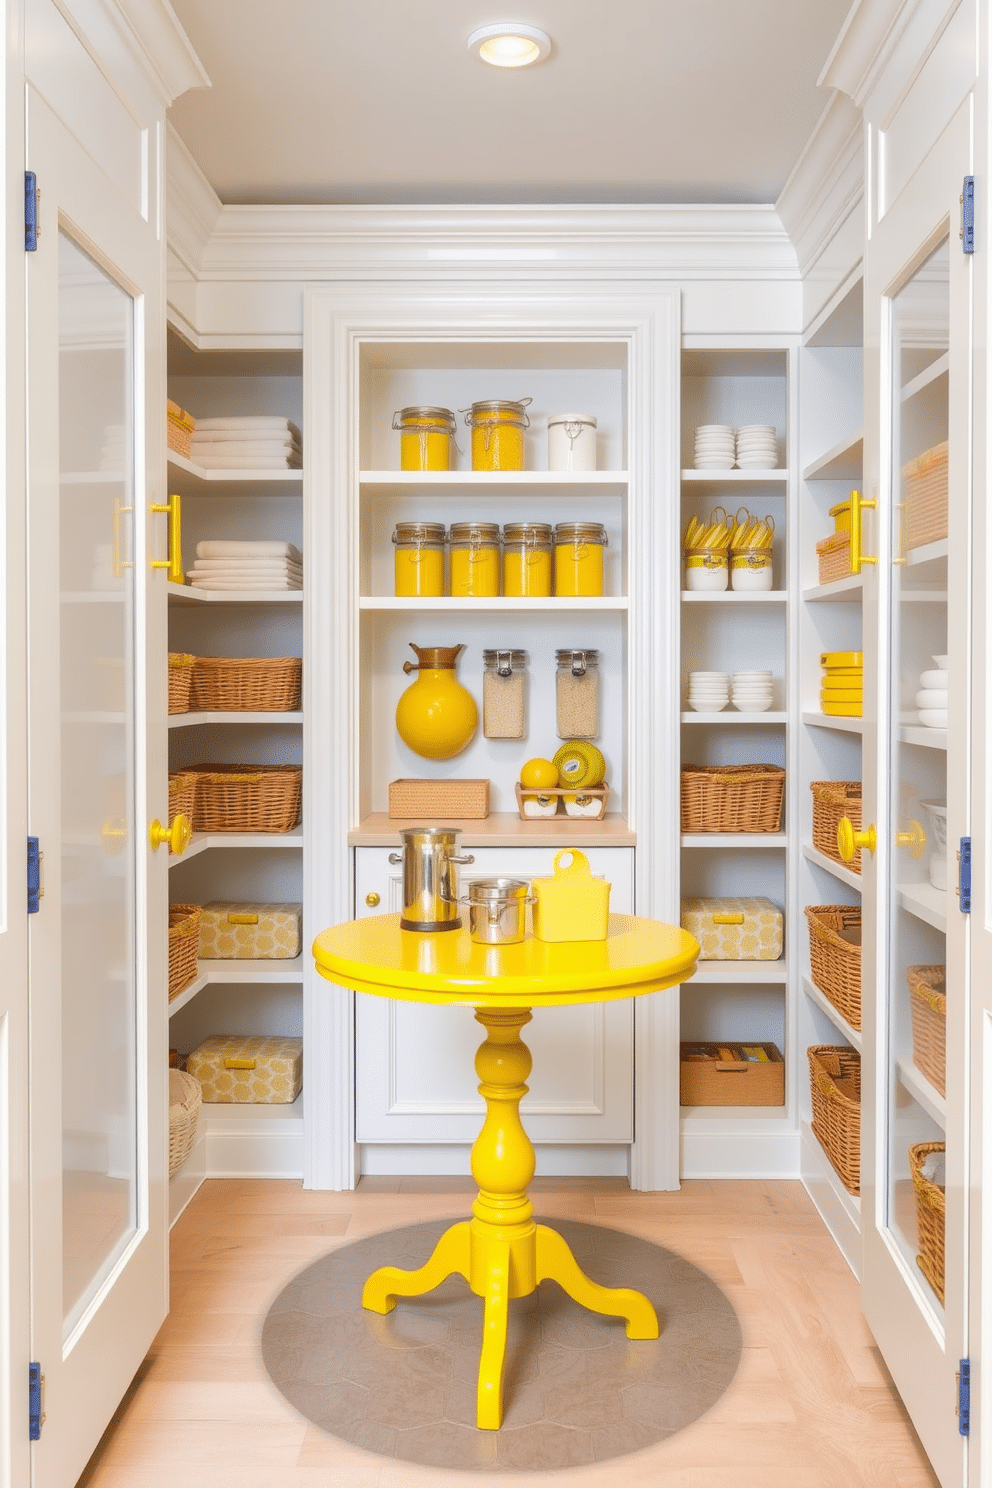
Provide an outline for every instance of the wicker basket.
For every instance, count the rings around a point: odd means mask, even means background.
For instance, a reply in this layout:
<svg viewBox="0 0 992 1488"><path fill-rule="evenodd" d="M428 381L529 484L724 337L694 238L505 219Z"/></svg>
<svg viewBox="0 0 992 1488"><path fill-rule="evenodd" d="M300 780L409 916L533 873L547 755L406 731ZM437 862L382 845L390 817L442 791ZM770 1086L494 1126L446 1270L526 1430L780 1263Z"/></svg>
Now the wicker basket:
<svg viewBox="0 0 992 1488"><path fill-rule="evenodd" d="M815 985L856 1031L861 1029L861 947L860 943L861 907L848 905L821 905L805 907L809 930L810 944L811 978ZM845 933L855 938L846 940Z"/></svg>
<svg viewBox="0 0 992 1488"><path fill-rule="evenodd" d="M169 1178L173 1177L188 1157L195 1142L199 1112L202 1100L200 1083L192 1076L176 1068L169 1068Z"/></svg>
<svg viewBox="0 0 992 1488"><path fill-rule="evenodd" d="M170 1002L197 978L197 961L199 942L199 928L203 911L199 905L174 903L169 905L169 976L168 997Z"/></svg>
<svg viewBox="0 0 992 1488"><path fill-rule="evenodd" d="M302 767L297 765L211 764L182 767L178 774L194 777L195 783L193 826L195 831L212 832L274 833L289 831L300 821L302 797Z"/></svg>
<svg viewBox="0 0 992 1488"><path fill-rule="evenodd" d="M922 1175L922 1170L927 1156L933 1152L945 1151L945 1143L918 1143L909 1148L910 1167L916 1195L919 1246L921 1252L917 1257L917 1264L943 1304L944 1298L945 1259L944 1247L945 1225L945 1190Z"/></svg>
<svg viewBox="0 0 992 1488"><path fill-rule="evenodd" d="M196 658L191 654L169 652L168 657L168 711L170 715L189 712L193 671Z"/></svg>
<svg viewBox="0 0 992 1488"><path fill-rule="evenodd" d="M946 1095L946 1020L945 967L941 965L915 965L907 968L907 977L910 994L914 1064L941 1095Z"/></svg>
<svg viewBox="0 0 992 1488"><path fill-rule="evenodd" d="M180 814L185 815L192 825L194 814L195 780L187 775L176 773L168 776L168 806L169 826L171 827L176 816ZM173 850L170 842L169 853L172 854Z"/></svg>
<svg viewBox="0 0 992 1488"><path fill-rule="evenodd" d="M851 557L850 550L851 532L847 531L833 533L816 544L820 583L825 584L850 577L851 573Z"/></svg>
<svg viewBox="0 0 992 1488"><path fill-rule="evenodd" d="M812 1107L812 1129L847 1191L856 1196L860 1191L860 1055L848 1045L836 1046L812 1046L807 1049L810 1071Z"/></svg>
<svg viewBox="0 0 992 1488"><path fill-rule="evenodd" d="M948 537L948 443L944 442L925 452L903 467L905 531L907 549L913 549Z"/></svg>
<svg viewBox="0 0 992 1488"><path fill-rule="evenodd" d="M681 773L681 825L683 833L754 833L781 831L785 778L785 771L780 767L765 764L719 766L683 766Z"/></svg>
<svg viewBox="0 0 992 1488"><path fill-rule="evenodd" d="M293 657L259 658L196 657L189 704L194 711L297 711L301 703L302 661Z"/></svg>
<svg viewBox="0 0 992 1488"><path fill-rule="evenodd" d="M465 778L427 779L404 778L389 782L388 814L391 819L485 819L489 813L490 780L486 778L472 779Z"/></svg>
<svg viewBox="0 0 992 1488"><path fill-rule="evenodd" d="M837 838L839 823L842 817L847 817L857 831L861 826L861 806L862 786L860 781L814 781L809 784L813 800L812 838L814 847L837 863L842 863ZM857 873L861 873L861 850L857 849L852 862L842 865Z"/></svg>

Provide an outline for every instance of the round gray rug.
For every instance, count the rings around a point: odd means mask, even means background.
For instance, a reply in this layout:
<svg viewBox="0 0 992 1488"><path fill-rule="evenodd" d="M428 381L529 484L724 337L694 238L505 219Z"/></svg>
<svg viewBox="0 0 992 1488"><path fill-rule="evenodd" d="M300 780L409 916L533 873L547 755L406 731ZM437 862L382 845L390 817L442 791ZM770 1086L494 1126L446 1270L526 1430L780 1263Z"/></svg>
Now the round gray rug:
<svg viewBox="0 0 992 1488"><path fill-rule="evenodd" d="M622 1320L588 1312L548 1280L532 1296L511 1302L504 1387L504 1424L499 1431L479 1431L474 1422L483 1303L457 1275L426 1297L400 1300L385 1317L361 1308L361 1290L367 1275L384 1263L412 1270L425 1262L450 1221L433 1221L373 1235L334 1251L302 1271L278 1296L263 1323L262 1358L275 1385L298 1412L328 1433L372 1452L423 1466L468 1470L541 1470L579 1467L630 1453L661 1441L701 1417L725 1391L739 1366L743 1339L736 1312L726 1295L703 1271L673 1251L613 1229L573 1221L553 1220L588 1276L606 1286L633 1286L647 1294L659 1313L662 1330L659 1340L628 1341Z"/></svg>

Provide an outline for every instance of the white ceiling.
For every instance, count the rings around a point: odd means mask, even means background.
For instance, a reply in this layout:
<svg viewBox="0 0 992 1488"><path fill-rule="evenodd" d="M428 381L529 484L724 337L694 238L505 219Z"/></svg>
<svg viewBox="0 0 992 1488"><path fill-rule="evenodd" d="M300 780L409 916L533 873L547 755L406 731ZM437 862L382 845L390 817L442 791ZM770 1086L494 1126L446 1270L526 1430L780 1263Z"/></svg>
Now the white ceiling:
<svg viewBox="0 0 992 1488"><path fill-rule="evenodd" d="M171 120L224 203L774 203L828 99L815 83L852 0L561 0L277 0L171 0L213 84L187 94L172 107ZM520 71L489 68L467 53L466 38L475 27L508 15L548 30L554 45L548 61Z"/></svg>

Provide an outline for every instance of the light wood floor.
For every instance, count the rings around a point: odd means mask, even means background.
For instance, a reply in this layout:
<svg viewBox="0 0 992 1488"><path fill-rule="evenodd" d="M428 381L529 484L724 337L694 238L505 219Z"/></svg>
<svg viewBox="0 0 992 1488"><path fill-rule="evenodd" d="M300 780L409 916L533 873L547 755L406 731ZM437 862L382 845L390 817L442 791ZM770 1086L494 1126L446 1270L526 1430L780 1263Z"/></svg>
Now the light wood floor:
<svg viewBox="0 0 992 1488"><path fill-rule="evenodd" d="M571 1482L584 1488L660 1486L673 1488L939 1488L861 1315L856 1283L798 1182L687 1182L678 1194L634 1194L617 1179L536 1180L532 1189L539 1215L602 1223L655 1241L687 1256L722 1286L738 1311L744 1334L744 1361L728 1391L704 1418L664 1443L602 1465L548 1474L433 1471L377 1457L329 1437L296 1414L267 1379L258 1349L261 1326L271 1301L293 1275L333 1246L372 1232L435 1217L464 1217L473 1187L467 1180L372 1179L352 1193L305 1192L296 1182L209 1180L176 1225L172 1237L172 1311L77 1488L173 1488L184 1481L226 1488L465 1488L492 1480L504 1488Z"/></svg>

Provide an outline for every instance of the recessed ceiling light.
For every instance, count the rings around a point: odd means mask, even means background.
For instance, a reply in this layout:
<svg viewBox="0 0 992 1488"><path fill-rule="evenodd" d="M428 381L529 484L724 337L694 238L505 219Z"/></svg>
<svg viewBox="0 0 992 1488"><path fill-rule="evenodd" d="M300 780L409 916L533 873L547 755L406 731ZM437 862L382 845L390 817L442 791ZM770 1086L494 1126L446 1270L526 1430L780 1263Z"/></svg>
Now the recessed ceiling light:
<svg viewBox="0 0 992 1488"><path fill-rule="evenodd" d="M534 26L516 22L499 22L481 27L472 32L468 39L468 50L477 51L481 60L497 67L521 67L544 59L550 54L551 40L547 34Z"/></svg>

